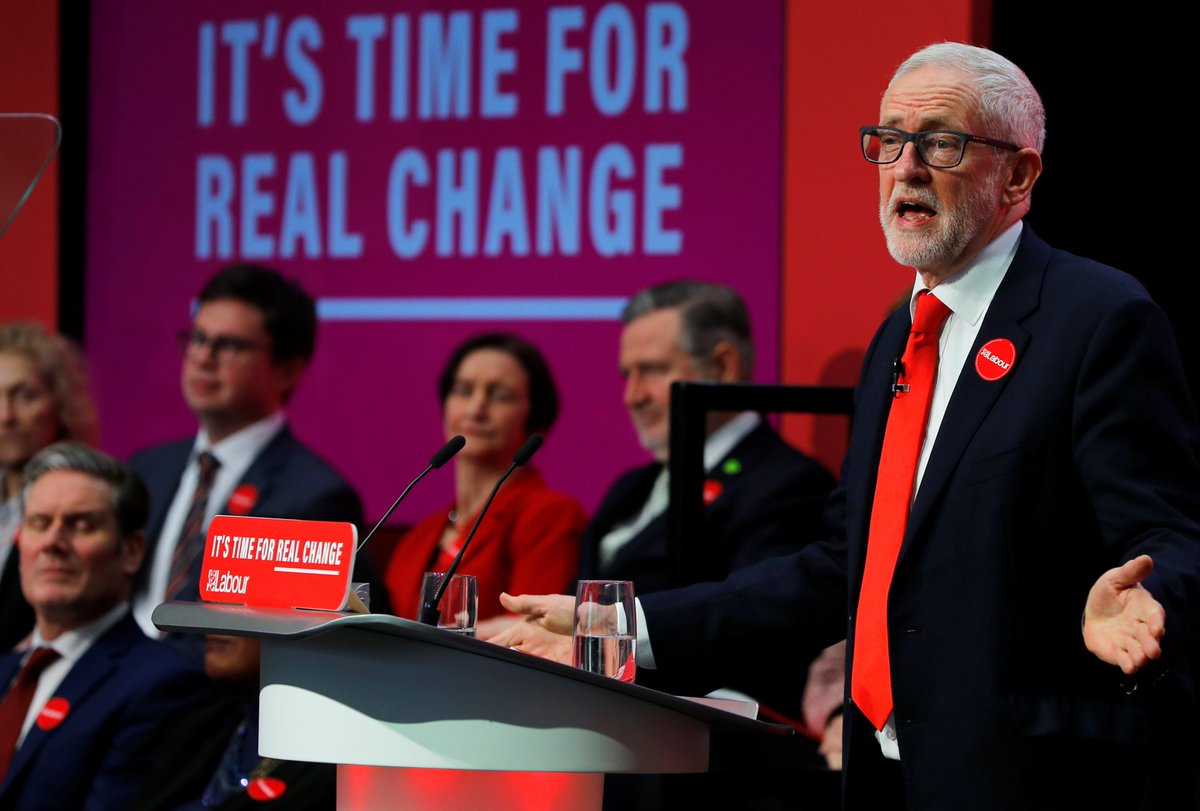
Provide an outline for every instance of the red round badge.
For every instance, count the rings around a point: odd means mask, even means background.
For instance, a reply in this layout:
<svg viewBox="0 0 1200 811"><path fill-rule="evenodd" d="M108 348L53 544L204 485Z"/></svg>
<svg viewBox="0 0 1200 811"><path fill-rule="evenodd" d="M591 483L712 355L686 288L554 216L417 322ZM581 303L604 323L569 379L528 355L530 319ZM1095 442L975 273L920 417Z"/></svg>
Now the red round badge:
<svg viewBox="0 0 1200 811"><path fill-rule="evenodd" d="M977 372L984 380L995 381L1005 376L1010 370L1015 360L1015 346L1010 340L1001 338L991 340L984 344L975 358L975 367Z"/></svg>
<svg viewBox="0 0 1200 811"><path fill-rule="evenodd" d="M45 730L52 730L61 724L69 714L70 704L67 699L60 697L54 697L47 702L37 716L36 723L39 728Z"/></svg>
<svg viewBox="0 0 1200 811"><path fill-rule="evenodd" d="M230 513L237 515L248 515L257 502L259 494L257 488L250 484L242 484L235 489L228 499L227 506Z"/></svg>
<svg viewBox="0 0 1200 811"><path fill-rule="evenodd" d="M706 506L711 504L717 500L723 491L723 486L720 482L713 480L705 480L703 487L703 502Z"/></svg>
<svg viewBox="0 0 1200 811"><path fill-rule="evenodd" d="M285 782L277 778L269 777L255 778L247 785L246 792L251 799L261 802L267 802L277 799L285 794L287 789Z"/></svg>

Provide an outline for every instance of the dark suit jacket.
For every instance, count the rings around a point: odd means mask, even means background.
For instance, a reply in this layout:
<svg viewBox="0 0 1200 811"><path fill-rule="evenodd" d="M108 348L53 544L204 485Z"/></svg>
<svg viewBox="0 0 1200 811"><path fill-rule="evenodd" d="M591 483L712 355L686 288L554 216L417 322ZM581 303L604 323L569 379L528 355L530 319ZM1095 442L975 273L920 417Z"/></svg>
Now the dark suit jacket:
<svg viewBox="0 0 1200 811"><path fill-rule="evenodd" d="M217 770L229 741L247 714L242 699L230 693L213 702L200 706L178 718L160 738L153 766L148 776L146 792L133 809L137 811L168 811L197 804ZM215 808L225 811L238 811L242 809L269 809L273 811L315 811L336 809L336 766L332 764L275 761L267 776L283 781L286 789L283 795L268 803L254 800L244 792L233 795ZM257 747L257 739L247 739L246 745Z"/></svg>
<svg viewBox="0 0 1200 811"><path fill-rule="evenodd" d="M33 612L24 598L20 583L19 564L19 550L13 547L0 575L0 652L7 651L27 636L33 627Z"/></svg>
<svg viewBox="0 0 1200 811"><path fill-rule="evenodd" d="M128 614L96 641L72 668L54 695L69 701L69 711L59 726L46 731L33 724L15 755L0 791L0 808L22 811L76 809L110 810L130 807L140 793L159 735L181 711L207 697L210 692L201 670L181 655L158 642L148 640ZM20 655L10 654L0 658L0 684L9 685L20 663Z"/></svg>
<svg viewBox="0 0 1200 811"><path fill-rule="evenodd" d="M247 514L252 516L354 522L363 532L363 510L358 494L334 469L295 438L286 424L250 465L238 485L254 485L259 495ZM134 584L135 592L145 588L148 571L168 510L177 490L194 443L193 437L141 450L130 459L130 466L146 484L150 495L150 512L146 528L148 549L146 561ZM391 612L384 586L364 552L356 561L354 579L371 583L371 609L378 613ZM230 512L224 504L217 514Z"/></svg>
<svg viewBox="0 0 1200 811"><path fill-rule="evenodd" d="M1049 248L1026 227L1016 257L990 307L946 412L912 511L889 594L889 635L894 697L908 807L920 809L1073 808L1086 791L1111 785L1099 779L1110 765L1124 761L1120 783L1137 785L1149 746L1161 738L1159 708L1169 698L1172 722L1196 717L1186 660L1200 625L1200 476L1197 423L1167 321L1136 280L1111 269ZM879 455L890 402L892 360L901 354L910 322L907 307L886 320L868 350L858 391L851 443L831 508L844 531L785 560L737 573L725 582L643 599L656 660L661 667L703 669L718 679L755 661L767 666L778 645L817 648L849 631L851 645ZM1166 609L1165 657L1134 683L1086 651L1079 628L1088 589L1103 571L1144 552L1155 558L1155 572L1145 584ZM855 711L845 737L846 797L849 808L870 779L873 739ZM975 372L974 360L983 343L998 337L1013 341L1017 355L1009 374L991 383Z"/></svg>
<svg viewBox="0 0 1200 811"><path fill-rule="evenodd" d="M774 556L787 554L822 536L821 511L834 482L827 470L785 442L764 422L744 437L705 479L720 493L705 508L703 537L697 545L714 553L702 566L708 580L722 579L732 571ZM663 465L655 463L627 472L612 485L586 529L581 544L580 579L631 579L639 596L678 586L667 548L667 514L660 515L622 547L608 566L599 564L600 540L618 524L635 518L645 504Z"/></svg>
<svg viewBox="0 0 1200 811"><path fill-rule="evenodd" d="M706 559L696 568L712 580L721 580L731 572L772 557L786 555L823 536L822 509L834 484L832 476L820 465L786 443L764 422L748 433L705 478L718 494L704 509L704 536L694 545L707 551ZM632 580L637 595L651 594L679 585L667 545L667 514L658 516L622 547L608 567L599 565L599 541L617 524L634 518L646 502L662 465L655 463L626 473L612 486L585 531L581 546L580 578ZM783 714L798 716L810 657L795 650L778 651L775 669L737 673L721 685L738 688ZM689 673L677 673L666 679L646 671L641 681L671 692L687 694L705 693L712 687L692 679Z"/></svg>

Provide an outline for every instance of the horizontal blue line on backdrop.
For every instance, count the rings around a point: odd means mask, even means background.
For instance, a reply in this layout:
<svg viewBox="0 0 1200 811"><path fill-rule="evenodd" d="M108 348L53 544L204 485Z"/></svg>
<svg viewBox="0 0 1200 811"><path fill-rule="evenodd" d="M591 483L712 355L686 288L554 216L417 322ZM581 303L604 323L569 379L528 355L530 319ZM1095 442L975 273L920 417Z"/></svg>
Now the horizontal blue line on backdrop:
<svg viewBox="0 0 1200 811"><path fill-rule="evenodd" d="M617 320L628 299L621 297L493 297L431 298L320 298L317 305L319 319L327 321L450 321L473 320L550 321Z"/></svg>

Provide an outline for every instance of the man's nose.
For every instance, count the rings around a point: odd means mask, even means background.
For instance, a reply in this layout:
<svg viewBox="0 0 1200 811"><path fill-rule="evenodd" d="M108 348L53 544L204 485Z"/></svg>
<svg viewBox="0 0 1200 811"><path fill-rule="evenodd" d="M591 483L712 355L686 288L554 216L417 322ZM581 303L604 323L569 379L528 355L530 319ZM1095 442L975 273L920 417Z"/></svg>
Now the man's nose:
<svg viewBox="0 0 1200 811"><path fill-rule="evenodd" d="M903 182L924 181L929 179L930 175L929 167L921 160L915 142L910 142L903 145L900 156L897 161L890 165L890 169L895 179Z"/></svg>
<svg viewBox="0 0 1200 811"><path fill-rule="evenodd" d="M10 424L15 422L16 410L10 397L6 395L0 395L0 424Z"/></svg>
<svg viewBox="0 0 1200 811"><path fill-rule="evenodd" d="M626 379L624 391L624 402L627 408L632 408L644 402L645 398L645 388L639 376L635 373L630 373Z"/></svg>
<svg viewBox="0 0 1200 811"><path fill-rule="evenodd" d="M66 522L57 518L42 534L42 546L45 551L57 554L69 549L71 534Z"/></svg>

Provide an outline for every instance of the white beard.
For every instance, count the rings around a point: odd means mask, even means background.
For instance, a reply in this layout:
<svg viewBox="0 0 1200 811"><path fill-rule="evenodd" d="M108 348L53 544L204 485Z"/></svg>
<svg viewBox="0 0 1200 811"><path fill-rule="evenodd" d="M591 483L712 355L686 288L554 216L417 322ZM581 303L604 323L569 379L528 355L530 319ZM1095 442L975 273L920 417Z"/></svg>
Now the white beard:
<svg viewBox="0 0 1200 811"><path fill-rule="evenodd" d="M996 172L971 189L955 208L944 210L931 190L923 186L913 187L895 183L890 198L880 204L880 218L890 255L901 265L917 268L943 267L953 264L996 211L999 191L997 187L1000 172ZM896 202L897 197L907 197L937 212L936 228L926 233L909 233L895 227Z"/></svg>

